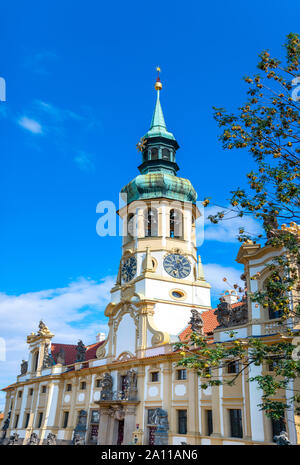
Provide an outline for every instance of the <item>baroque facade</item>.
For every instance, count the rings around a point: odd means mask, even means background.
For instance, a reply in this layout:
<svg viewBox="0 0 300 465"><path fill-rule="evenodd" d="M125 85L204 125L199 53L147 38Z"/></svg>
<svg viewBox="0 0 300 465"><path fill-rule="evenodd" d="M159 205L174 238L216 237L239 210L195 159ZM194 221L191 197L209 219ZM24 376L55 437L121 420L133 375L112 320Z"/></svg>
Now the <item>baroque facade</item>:
<svg viewBox="0 0 300 465"><path fill-rule="evenodd" d="M225 292L217 309L211 309L210 286L204 275L201 260L197 255L195 223L200 214L196 204L197 195L190 181L177 176L176 154L179 147L174 135L167 130L160 102L161 83L159 77L156 82L157 100L150 128L138 145L142 158L139 174L121 190L125 205L118 213L123 221L123 234L122 253L116 284L111 291L111 300L105 310L109 331L107 338L99 337L95 344L86 347L81 340L76 346L53 342L54 336L44 322L40 322L38 330L27 337L29 351L28 359L22 361L21 370L15 383L5 388L7 396L2 428L2 443L19 444L183 444L260 444L271 443L284 427L292 444L300 443L292 408L280 425L273 423L257 408L262 394L254 383L248 383L244 371L234 386L215 386L204 390L200 388L201 380L196 372L177 366L180 354L174 350L174 343L187 337L193 331L206 334L212 343L228 341L228 328L234 328L241 339L254 335L272 343L281 340L279 318L275 315L269 315L245 296L239 301L235 291ZM285 252L247 242L242 245L236 260L244 266L244 278L248 289L253 291L255 286L262 286L267 273L266 266L274 256ZM234 375L234 367L229 364L220 369L219 376L229 378ZM292 224L290 228L299 238L299 226ZM261 276L258 281L252 281L250 277L259 271ZM258 374L262 367L255 367L250 376ZM298 322L290 321L291 327L296 327Z"/></svg>

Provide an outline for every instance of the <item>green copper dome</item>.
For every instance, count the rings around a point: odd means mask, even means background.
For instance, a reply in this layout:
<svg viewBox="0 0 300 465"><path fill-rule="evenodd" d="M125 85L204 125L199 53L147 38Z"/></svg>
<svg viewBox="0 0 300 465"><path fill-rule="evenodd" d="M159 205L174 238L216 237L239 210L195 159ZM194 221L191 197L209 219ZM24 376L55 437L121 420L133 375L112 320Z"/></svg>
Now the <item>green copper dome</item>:
<svg viewBox="0 0 300 465"><path fill-rule="evenodd" d="M142 154L142 164L138 167L141 174L136 177L121 190L121 195L124 201L128 204L134 201L150 199L166 198L179 201L196 203L197 195L190 181L187 179L177 177L176 174L179 168L176 162L176 152L179 146L173 134L167 131L165 120L163 114L159 96L162 85L158 76L155 86L157 93L157 98L150 129L141 140L138 147Z"/></svg>
<svg viewBox="0 0 300 465"><path fill-rule="evenodd" d="M139 175L124 187L121 191L121 196L128 204L133 201L138 200L144 200L153 198L166 198L174 200L190 202L195 202L197 198L196 192L191 183L188 179L176 177L176 176L161 172L154 172L143 175Z"/></svg>

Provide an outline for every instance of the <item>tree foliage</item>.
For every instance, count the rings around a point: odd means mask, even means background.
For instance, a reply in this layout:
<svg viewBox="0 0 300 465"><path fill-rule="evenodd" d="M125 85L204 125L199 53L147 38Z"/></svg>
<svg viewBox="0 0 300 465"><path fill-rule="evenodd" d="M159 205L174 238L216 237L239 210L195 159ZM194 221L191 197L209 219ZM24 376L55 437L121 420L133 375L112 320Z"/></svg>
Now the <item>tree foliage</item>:
<svg viewBox="0 0 300 465"><path fill-rule="evenodd" d="M300 217L300 187L299 183L300 145L300 110L297 86L300 82L300 38L298 34L290 33L284 45L286 56L284 62L272 57L268 51L264 51L259 55L258 74L244 79L248 87L246 101L235 113L229 113L223 108L214 108L214 117L221 129L220 140L225 150L242 150L243 156L251 155L256 167L247 174L247 187L239 187L231 192L230 208L209 216L210 221L214 224L236 216L250 215L262 224L265 233L252 238L242 227L238 232L237 238L241 242L249 241L262 243L283 252L274 258L271 263L267 264L268 276L263 289L253 293L248 292L248 298L260 305L264 311L275 312L280 316L281 334L277 343L270 344L254 338L242 340L235 338L234 333L230 333L230 343L211 344L206 338L193 333L189 342L177 343L176 348L181 351L180 365L195 369L203 380L202 388L226 383L232 385L243 372L250 383L254 380L262 391L262 402L259 407L270 417L277 419L283 416L285 409L294 404L298 414L300 397L295 390L290 391L291 384L300 374L300 362L293 360L292 352L295 348L292 343L292 336L296 335L292 327L296 317L300 317L300 307L295 296L299 290L299 268L300 264L299 243L299 236L285 226L285 222L298 222ZM239 362L239 371L229 379L219 376L220 371L231 359ZM258 376L251 376L251 366L263 366L265 370ZM283 388L286 392L285 401L277 400ZM272 373L265 369L272 361ZM209 205L210 201L208 197L203 201L204 206ZM259 273L250 279L260 279Z"/></svg>

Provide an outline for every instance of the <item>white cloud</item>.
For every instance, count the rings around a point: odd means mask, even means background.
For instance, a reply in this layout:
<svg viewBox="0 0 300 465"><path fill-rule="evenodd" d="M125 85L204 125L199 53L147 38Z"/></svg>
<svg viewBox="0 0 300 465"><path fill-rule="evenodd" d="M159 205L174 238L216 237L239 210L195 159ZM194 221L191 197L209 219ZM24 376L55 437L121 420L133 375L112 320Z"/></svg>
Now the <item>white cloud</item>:
<svg viewBox="0 0 300 465"><path fill-rule="evenodd" d="M95 342L96 335L99 331L107 333L106 319L102 313L110 298L110 291L116 280L112 277L107 277L98 282L90 279L81 278L62 288L45 290L17 295L10 295L0 292L0 337L4 339L6 347L6 362L0 361L0 389L14 382L18 373L19 375L21 361L28 358L26 336L32 332L37 330L39 321L42 319L54 334L53 342L76 344L80 338L86 345ZM5 393L0 393L0 412L5 398Z"/></svg>
<svg viewBox="0 0 300 465"><path fill-rule="evenodd" d="M221 295L224 291L230 288L235 284L237 284L243 288L245 283L239 279L244 270L239 270L233 267L226 267L216 264L203 264L204 272L206 281L211 284L212 288L211 292L214 297ZM227 278L227 282L224 282L223 278Z"/></svg>
<svg viewBox="0 0 300 465"><path fill-rule="evenodd" d="M71 119L80 121L84 119L84 117L75 113L75 112L68 110L63 109L56 106L48 102L46 102L39 100L35 100L33 103L37 110L41 110L44 113L51 117L58 122L65 121L63 120Z"/></svg>
<svg viewBox="0 0 300 465"><path fill-rule="evenodd" d="M237 242L237 238L240 228L244 228L246 234L255 235L259 234L263 231L260 225L252 216L245 216L241 218L236 216L235 213L218 206L213 206L205 208L204 235L204 240L208 240L221 242L232 243ZM208 218L209 215L213 215L221 211L225 211L226 213L224 219L217 224L212 224ZM197 222L197 236L198 240L201 240L203 236L201 229L201 223Z"/></svg>
<svg viewBox="0 0 300 465"><path fill-rule="evenodd" d="M20 126L34 134L42 134L42 128L41 124L37 121L33 119L24 116L20 118L19 118L17 122Z"/></svg>
<svg viewBox="0 0 300 465"><path fill-rule="evenodd" d="M91 159L91 155L90 155L85 152L81 151L74 158L75 163L76 163L81 170L86 171L90 171L94 169L94 165Z"/></svg>

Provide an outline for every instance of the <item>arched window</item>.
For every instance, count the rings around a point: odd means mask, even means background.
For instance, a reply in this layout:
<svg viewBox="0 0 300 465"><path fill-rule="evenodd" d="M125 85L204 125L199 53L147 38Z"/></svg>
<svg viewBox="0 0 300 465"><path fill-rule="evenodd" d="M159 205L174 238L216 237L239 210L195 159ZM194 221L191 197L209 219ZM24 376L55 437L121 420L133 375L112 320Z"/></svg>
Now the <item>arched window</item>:
<svg viewBox="0 0 300 465"><path fill-rule="evenodd" d="M167 160L170 161L170 150L166 148L165 147L162 151L162 158L163 160Z"/></svg>
<svg viewBox="0 0 300 465"><path fill-rule="evenodd" d="M152 148L151 151L151 160L157 160L158 158L158 149L156 148Z"/></svg>
<svg viewBox="0 0 300 465"><path fill-rule="evenodd" d="M147 208L149 209L145 210L144 216L145 222L145 237L152 237L157 236L158 232L158 219L157 210L152 208Z"/></svg>
<svg viewBox="0 0 300 465"><path fill-rule="evenodd" d="M39 352L36 352L34 356L34 361L33 366L35 373L37 370L38 366Z"/></svg>
<svg viewBox="0 0 300 465"><path fill-rule="evenodd" d="M178 210L173 209L171 210L170 211L170 237L173 238L182 238L183 234L183 226L182 213Z"/></svg>

